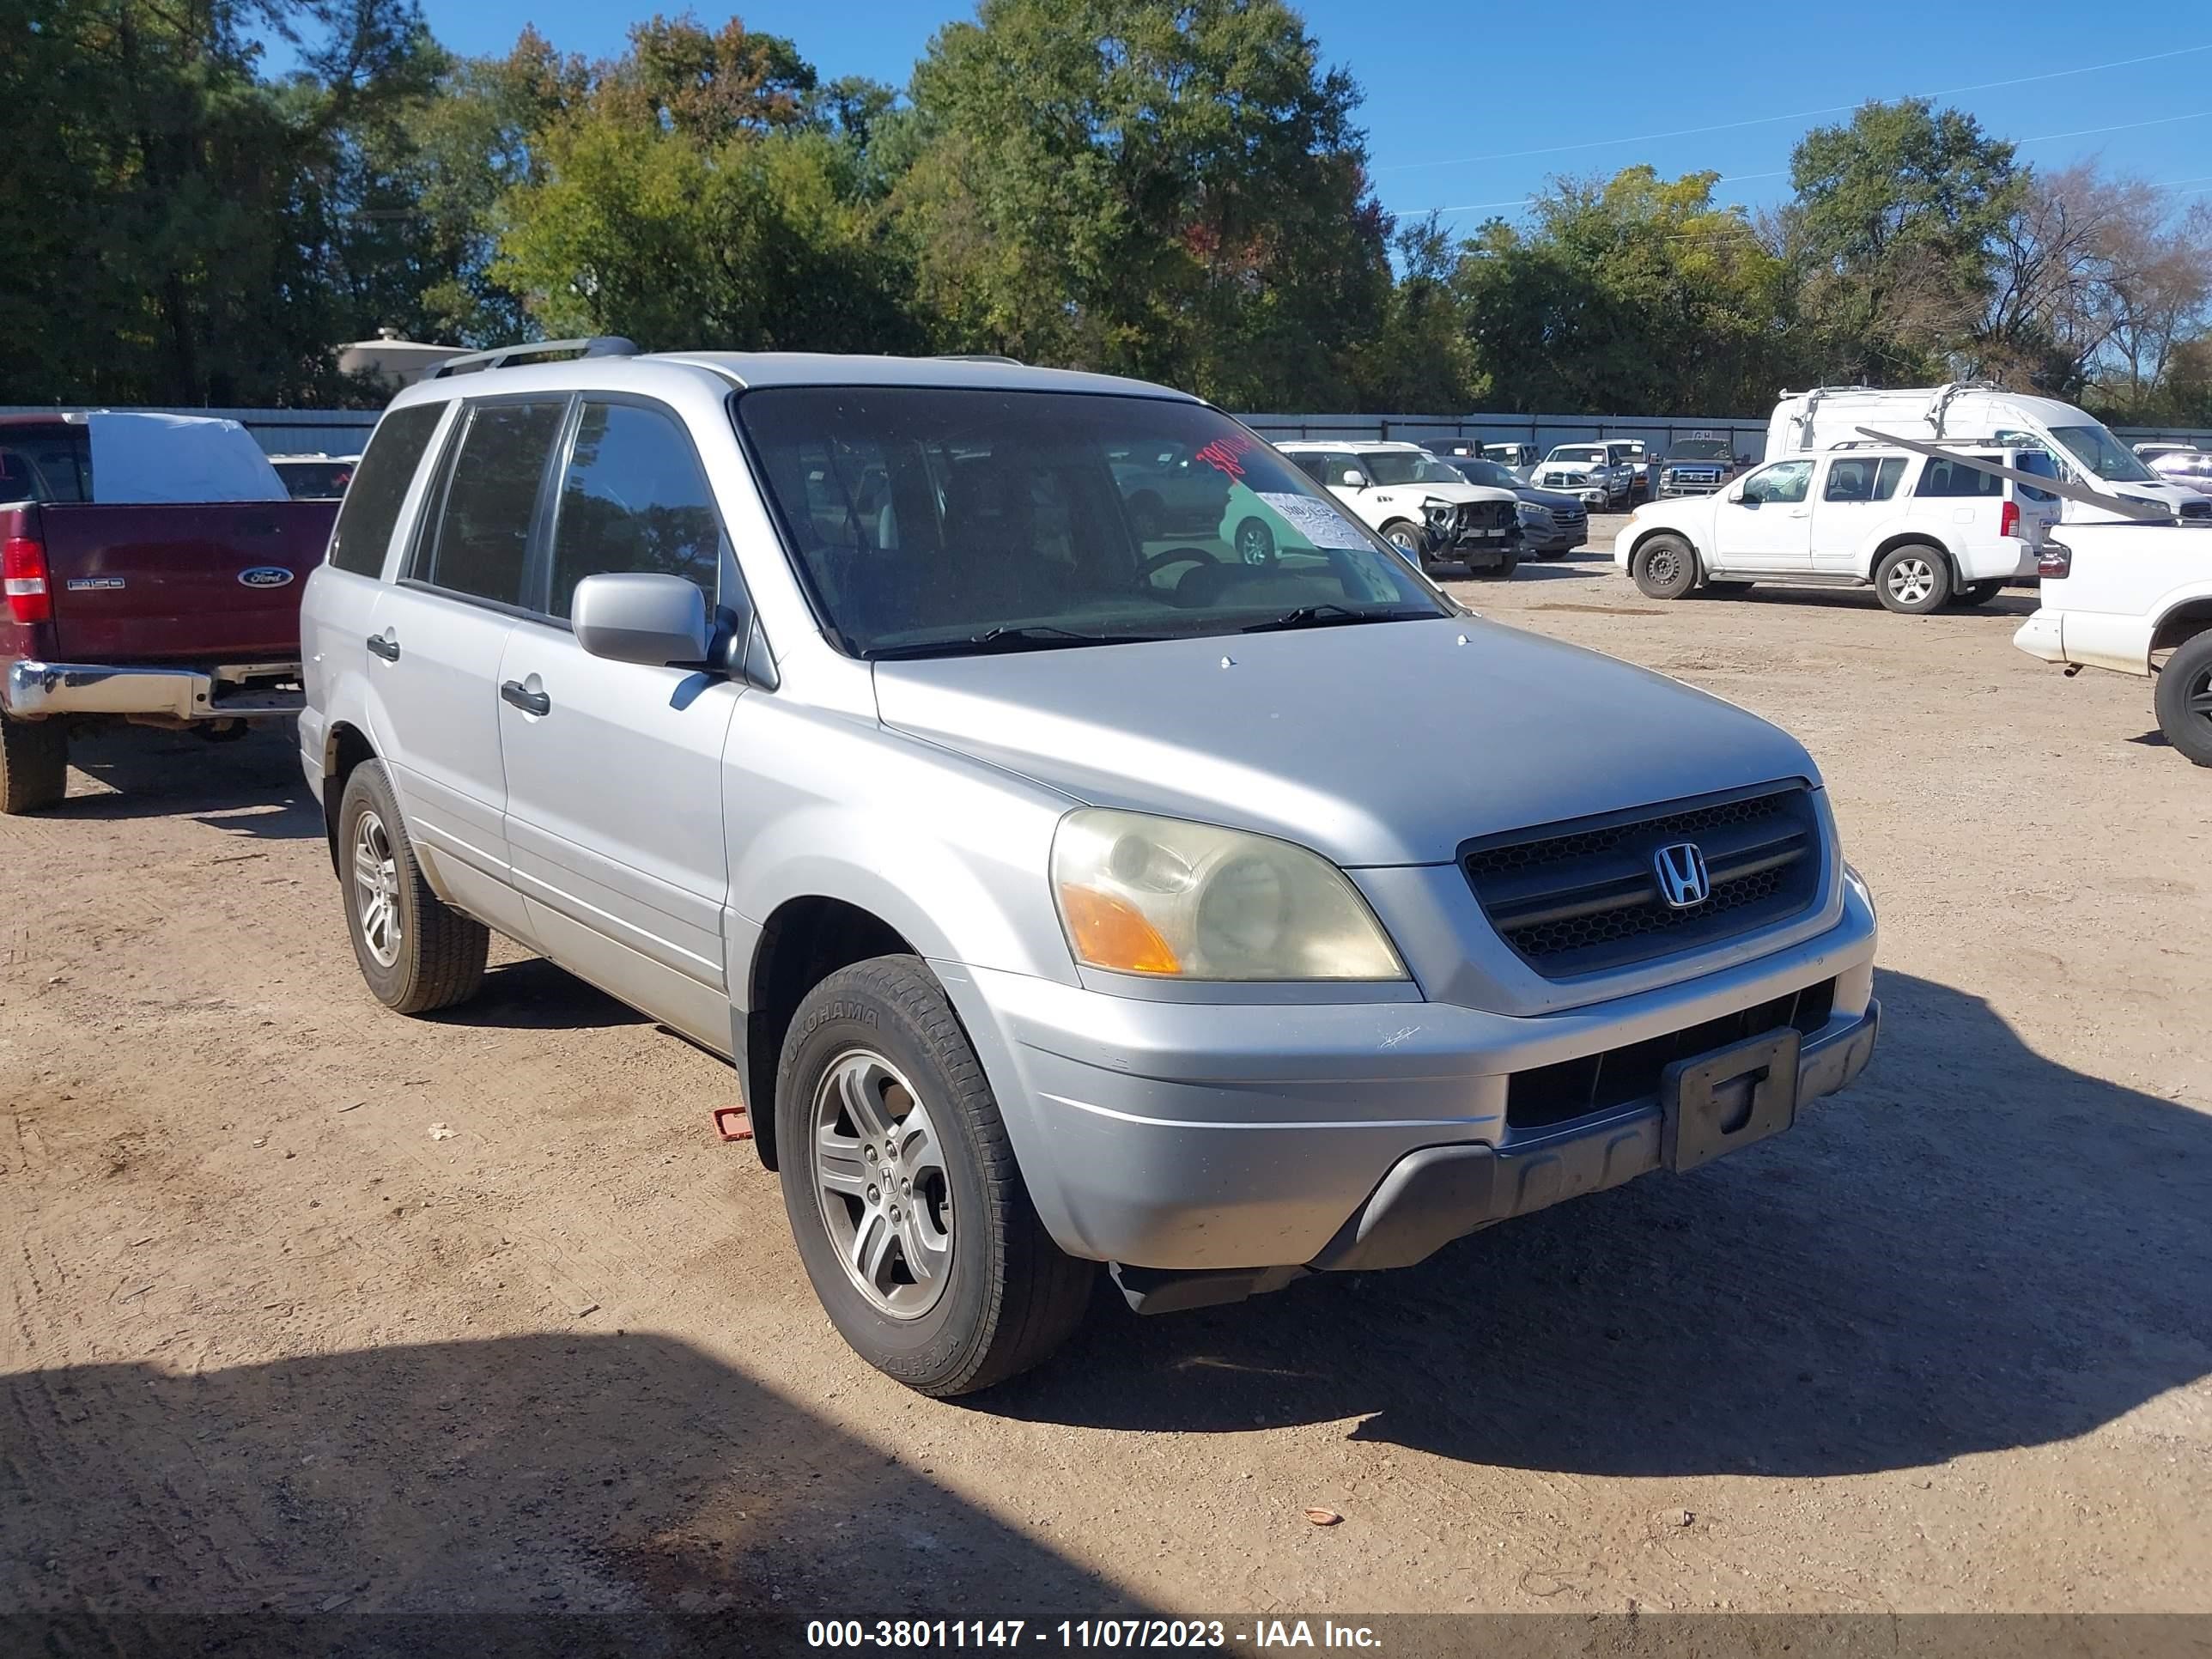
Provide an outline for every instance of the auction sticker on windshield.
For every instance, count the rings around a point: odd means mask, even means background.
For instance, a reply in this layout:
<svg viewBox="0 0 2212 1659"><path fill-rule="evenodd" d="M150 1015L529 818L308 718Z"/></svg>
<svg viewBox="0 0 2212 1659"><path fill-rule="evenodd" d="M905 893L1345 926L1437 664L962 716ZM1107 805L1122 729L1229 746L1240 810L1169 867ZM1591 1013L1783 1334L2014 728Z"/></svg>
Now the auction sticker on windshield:
<svg viewBox="0 0 2212 1659"><path fill-rule="evenodd" d="M1368 550L1371 544L1355 526L1327 503L1294 492L1259 491L1255 495L1317 549Z"/></svg>

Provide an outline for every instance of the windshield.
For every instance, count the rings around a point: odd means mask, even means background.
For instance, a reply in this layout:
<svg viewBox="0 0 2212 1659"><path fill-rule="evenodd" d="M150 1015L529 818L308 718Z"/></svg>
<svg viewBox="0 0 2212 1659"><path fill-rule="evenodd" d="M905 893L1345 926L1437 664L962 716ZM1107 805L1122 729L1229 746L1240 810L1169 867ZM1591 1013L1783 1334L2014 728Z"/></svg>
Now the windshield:
<svg viewBox="0 0 2212 1659"><path fill-rule="evenodd" d="M1520 483L1506 468L1492 461L1468 457L1455 457L1446 463L1467 482L1476 485L1516 490Z"/></svg>
<svg viewBox="0 0 2212 1659"><path fill-rule="evenodd" d="M331 500L342 498L354 471L354 462L336 460L309 460L277 463L277 471L291 500Z"/></svg>
<svg viewBox="0 0 2212 1659"><path fill-rule="evenodd" d="M1733 459L1728 442L1722 440L1686 440L1674 445L1669 451L1669 459L1689 460L1718 460Z"/></svg>
<svg viewBox="0 0 2212 1659"><path fill-rule="evenodd" d="M1553 462L1572 463L1602 462L1605 459L1604 450L1595 447L1563 447L1553 450L1547 459Z"/></svg>
<svg viewBox="0 0 2212 1659"><path fill-rule="evenodd" d="M2156 483L2161 481L2101 424L2051 428L2051 434L2096 477L2115 483Z"/></svg>
<svg viewBox="0 0 2212 1659"><path fill-rule="evenodd" d="M811 386L759 389L739 397L736 412L819 611L851 653L868 656L945 655L1228 634L1277 623L1328 624L1447 616L1449 609L1402 558L1260 440L1213 410L1164 398L994 390ZM1180 452L1193 458L1188 487L1170 494L1128 462Z"/></svg>
<svg viewBox="0 0 2212 1659"><path fill-rule="evenodd" d="M1462 482L1447 464L1425 453L1415 451L1365 451L1358 453L1359 464L1373 484L1389 486L1422 483L1455 483Z"/></svg>

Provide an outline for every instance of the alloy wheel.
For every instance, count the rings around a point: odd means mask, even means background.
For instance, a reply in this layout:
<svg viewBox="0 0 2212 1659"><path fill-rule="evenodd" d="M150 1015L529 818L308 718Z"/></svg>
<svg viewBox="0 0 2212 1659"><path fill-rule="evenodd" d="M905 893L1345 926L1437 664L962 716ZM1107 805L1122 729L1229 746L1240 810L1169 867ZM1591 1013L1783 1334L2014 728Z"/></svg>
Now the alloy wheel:
<svg viewBox="0 0 2212 1659"><path fill-rule="evenodd" d="M932 1310L945 1291L953 1259L954 1219L951 1185L939 1128L921 1095L890 1060L867 1048L843 1052L826 1067L816 1091L811 1121L813 1168L822 1218L836 1255L854 1285L879 1312L901 1319L918 1318Z"/></svg>
<svg viewBox="0 0 2212 1659"><path fill-rule="evenodd" d="M363 811L356 818L352 854L352 868L358 924L369 952L380 967L390 968L398 961L402 940L398 866L387 830L374 811Z"/></svg>
<svg viewBox="0 0 2212 1659"><path fill-rule="evenodd" d="M1915 556L1898 560L1888 571L1886 580L1889 593L1899 604L1910 606L1925 604L1935 592L1936 577L1931 563L1925 558Z"/></svg>

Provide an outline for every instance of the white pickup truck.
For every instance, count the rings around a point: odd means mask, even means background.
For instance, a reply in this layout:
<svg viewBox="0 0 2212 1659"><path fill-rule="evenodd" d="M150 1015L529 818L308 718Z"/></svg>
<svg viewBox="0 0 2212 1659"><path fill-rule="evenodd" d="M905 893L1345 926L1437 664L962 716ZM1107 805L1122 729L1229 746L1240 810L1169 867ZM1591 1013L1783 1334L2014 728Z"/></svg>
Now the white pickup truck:
<svg viewBox="0 0 2212 1659"><path fill-rule="evenodd" d="M2038 549L2060 513L2059 497L2031 485L1979 470L1959 458L1861 446L1773 461L1734 481L1718 494L1664 499L1639 506L1614 541L1615 566L1651 599L1680 599L1701 587L1711 592L1741 592L1759 582L1874 587L1884 607L1905 614L1926 614L1944 605L1985 604L2010 581L2035 576ZM1991 449L1960 452L2040 477L2056 477L2052 458L2042 449Z"/></svg>
<svg viewBox="0 0 2212 1659"><path fill-rule="evenodd" d="M2174 748L2199 766L2212 766L2212 526L2084 523L2065 526L2063 541L2047 544L2040 556L2041 605L2014 636L2019 648L2046 662L2065 665L2069 676L2086 665L2154 679L2154 706L2161 731Z"/></svg>

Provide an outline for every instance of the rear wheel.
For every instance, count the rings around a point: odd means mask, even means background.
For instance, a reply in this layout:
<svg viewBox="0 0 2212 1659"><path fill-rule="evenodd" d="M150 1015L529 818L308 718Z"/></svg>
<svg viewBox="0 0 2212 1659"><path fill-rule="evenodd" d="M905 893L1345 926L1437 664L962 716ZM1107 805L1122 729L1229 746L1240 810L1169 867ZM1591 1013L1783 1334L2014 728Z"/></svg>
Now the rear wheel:
<svg viewBox="0 0 2212 1659"><path fill-rule="evenodd" d="M1096 1279L1096 1265L1063 1254L1047 1233L1027 1193L987 1078L940 986L918 957L890 955L839 969L811 990L794 1014L780 1060L776 1091L780 1173L795 1244L825 1312L855 1352L881 1370L922 1393L945 1397L985 1388L1040 1363L1080 1324Z"/></svg>
<svg viewBox="0 0 2212 1659"><path fill-rule="evenodd" d="M1698 581L1698 561L1688 542L1672 535L1660 535L1645 541L1634 550L1630 571L1638 588L1647 597L1662 599L1680 599L1691 592Z"/></svg>
<svg viewBox="0 0 2212 1659"><path fill-rule="evenodd" d="M2160 729L2175 749L2197 765L2212 767L2212 632L2200 633L2174 651L2159 674L2154 701Z"/></svg>
<svg viewBox="0 0 2212 1659"><path fill-rule="evenodd" d="M481 985L488 955L489 931L483 925L447 905L430 888L417 863L386 771L380 762L366 761L350 773L342 799L338 822L341 877L351 939L364 980L380 1001L399 1013L418 1014L453 1006L472 997Z"/></svg>
<svg viewBox="0 0 2212 1659"><path fill-rule="evenodd" d="M66 793L68 737L65 726L58 720L18 720L0 712L0 814L20 815L58 803Z"/></svg>
<svg viewBox="0 0 2212 1659"><path fill-rule="evenodd" d="M1886 554L1876 566L1874 581L1880 601L1887 608L1899 614L1923 615L1941 608L1950 598L1951 582L1948 563L1942 551L1926 544L1905 544Z"/></svg>

